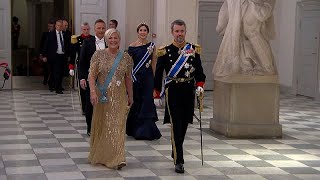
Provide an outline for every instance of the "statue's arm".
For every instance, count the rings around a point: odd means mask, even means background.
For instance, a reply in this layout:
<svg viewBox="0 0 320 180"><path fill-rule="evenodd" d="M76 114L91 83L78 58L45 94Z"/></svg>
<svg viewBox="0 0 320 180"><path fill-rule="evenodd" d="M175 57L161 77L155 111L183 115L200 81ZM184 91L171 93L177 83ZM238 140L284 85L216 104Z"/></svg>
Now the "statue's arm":
<svg viewBox="0 0 320 180"><path fill-rule="evenodd" d="M272 16L273 10L275 4L275 0L249 0L249 4L250 2L252 6L253 5L254 14L257 19L262 22L266 21L266 20Z"/></svg>
<svg viewBox="0 0 320 180"><path fill-rule="evenodd" d="M224 35L226 27L227 27L228 21L229 20L228 11L227 1L225 1L222 6L219 12L218 21L218 23L216 27L216 30L221 36Z"/></svg>

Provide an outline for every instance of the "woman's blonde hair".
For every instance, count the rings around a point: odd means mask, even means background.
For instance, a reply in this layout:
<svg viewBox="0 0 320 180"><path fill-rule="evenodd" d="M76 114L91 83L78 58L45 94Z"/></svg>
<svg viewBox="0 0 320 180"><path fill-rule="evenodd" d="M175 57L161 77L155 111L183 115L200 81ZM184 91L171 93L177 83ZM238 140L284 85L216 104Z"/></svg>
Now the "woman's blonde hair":
<svg viewBox="0 0 320 180"><path fill-rule="evenodd" d="M120 40L121 38L120 32L116 29L112 28L111 28L106 31L104 36L106 41L108 40L113 33L116 33L118 36Z"/></svg>

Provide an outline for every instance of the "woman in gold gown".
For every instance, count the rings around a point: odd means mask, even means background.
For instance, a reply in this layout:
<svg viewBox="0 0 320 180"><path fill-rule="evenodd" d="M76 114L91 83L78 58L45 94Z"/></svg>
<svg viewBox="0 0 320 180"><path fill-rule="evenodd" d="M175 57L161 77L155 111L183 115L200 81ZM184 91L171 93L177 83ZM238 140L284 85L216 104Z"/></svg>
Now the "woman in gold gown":
<svg viewBox="0 0 320 180"><path fill-rule="evenodd" d="M133 102L133 95L131 73L133 65L132 58L125 52L120 52L119 48L120 38L120 32L113 28L106 31L105 38L108 44L108 48L96 51L92 57L89 72L90 100L94 107L93 112L92 124L90 140L90 153L88 158L91 164L102 164L109 168L116 169L120 169L126 165L125 158L125 131L127 114L129 109ZM109 84L105 83L108 75L118 56L121 57L118 53L123 53L118 65L115 70L111 80ZM101 85L106 85L106 92L101 92ZM100 97L106 97L108 101L102 101ZM98 88L97 84L100 85Z"/></svg>

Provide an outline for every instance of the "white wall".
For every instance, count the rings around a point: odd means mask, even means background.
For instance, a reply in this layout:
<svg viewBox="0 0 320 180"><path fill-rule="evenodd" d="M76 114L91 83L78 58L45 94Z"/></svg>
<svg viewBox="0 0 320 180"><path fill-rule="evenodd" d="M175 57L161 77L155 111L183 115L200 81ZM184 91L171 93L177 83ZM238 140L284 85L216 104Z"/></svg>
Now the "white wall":
<svg viewBox="0 0 320 180"><path fill-rule="evenodd" d="M126 23L127 7L126 0L108 0L108 6L107 13L108 19L106 22L107 24L110 19L115 19L118 21L118 25L117 29L120 31L121 37L121 43L120 48L123 49L125 48L126 44L126 29L127 21Z"/></svg>

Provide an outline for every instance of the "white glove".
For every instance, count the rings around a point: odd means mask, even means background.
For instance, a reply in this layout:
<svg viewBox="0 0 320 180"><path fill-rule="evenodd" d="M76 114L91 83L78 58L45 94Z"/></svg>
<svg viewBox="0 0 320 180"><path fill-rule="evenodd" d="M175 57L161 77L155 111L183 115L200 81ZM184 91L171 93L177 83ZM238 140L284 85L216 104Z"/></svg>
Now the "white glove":
<svg viewBox="0 0 320 180"><path fill-rule="evenodd" d="M163 103L162 105L162 100L159 98L155 98L154 101L155 106L158 107L162 107Z"/></svg>
<svg viewBox="0 0 320 180"><path fill-rule="evenodd" d="M72 76L74 76L74 70L72 69L69 70L69 75Z"/></svg>
<svg viewBox="0 0 320 180"><path fill-rule="evenodd" d="M204 91L204 89L200 86L198 86L195 93L196 93L197 96L200 96Z"/></svg>

